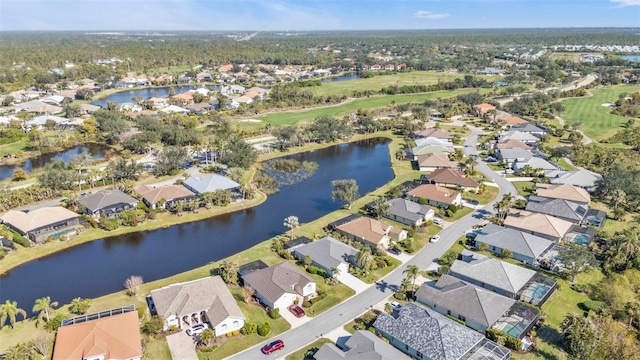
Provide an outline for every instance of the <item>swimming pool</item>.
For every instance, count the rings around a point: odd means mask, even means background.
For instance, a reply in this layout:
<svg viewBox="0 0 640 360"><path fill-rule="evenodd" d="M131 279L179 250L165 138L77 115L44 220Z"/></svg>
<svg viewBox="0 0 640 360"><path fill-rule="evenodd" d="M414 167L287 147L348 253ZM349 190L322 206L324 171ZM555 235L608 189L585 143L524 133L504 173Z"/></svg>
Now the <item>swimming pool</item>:
<svg viewBox="0 0 640 360"><path fill-rule="evenodd" d="M577 244L585 245L589 243L590 241L589 237L583 234L578 234L576 235L575 235L572 241Z"/></svg>
<svg viewBox="0 0 640 360"><path fill-rule="evenodd" d="M548 286L544 285L536 285L531 291L531 297L534 299L539 300L543 298L546 295L550 288Z"/></svg>

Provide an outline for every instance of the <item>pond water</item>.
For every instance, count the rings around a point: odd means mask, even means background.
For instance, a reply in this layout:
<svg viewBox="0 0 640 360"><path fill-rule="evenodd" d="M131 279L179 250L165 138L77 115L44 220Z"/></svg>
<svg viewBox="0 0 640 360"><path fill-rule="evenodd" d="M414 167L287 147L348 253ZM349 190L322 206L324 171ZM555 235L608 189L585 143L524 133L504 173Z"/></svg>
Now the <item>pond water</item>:
<svg viewBox="0 0 640 360"><path fill-rule="evenodd" d="M361 73L349 73L347 74L346 74L334 77L330 77L322 79L321 82L333 82L344 81L355 80L361 78Z"/></svg>
<svg viewBox="0 0 640 360"><path fill-rule="evenodd" d="M27 159L24 163L11 165L0 165L0 180L4 180L10 178L16 169L23 168L28 174L35 169L42 167L53 160L62 160L67 162L76 156L83 154L87 154L96 159L102 159L106 157L106 153L109 147L101 144L92 143L78 146L68 149L64 151L44 154L36 157Z"/></svg>
<svg viewBox="0 0 640 360"><path fill-rule="evenodd" d="M633 62L640 62L640 55L624 55L626 56L621 56L622 59L625 60Z"/></svg>
<svg viewBox="0 0 640 360"><path fill-rule="evenodd" d="M291 186L282 186L279 192L269 196L264 203L256 207L195 222L161 229L134 233L98 240L71 248L44 258L33 261L14 269L0 277L0 304L7 299L18 302L19 306L29 313L36 298L47 296L61 303L68 303L75 297L92 298L122 290L124 280L131 275L141 275L147 282L177 274L235 254L288 230L283 225L284 218L291 215L298 216L300 223L310 222L339 208L341 204L332 202L330 181L338 179L356 179L362 196L389 182L393 177L388 149L388 139L379 138L334 146L324 149L288 156L297 160L317 162L319 166L315 174L306 180Z"/></svg>
<svg viewBox="0 0 640 360"><path fill-rule="evenodd" d="M134 97L140 97L144 100L155 96L163 98L169 96L170 90L172 87L177 95L178 94L182 93L200 88L205 88L216 91L220 89L219 85L190 85L186 86L163 87L153 88L143 88L135 89L114 93L103 99L94 101L91 104L100 106L106 109L108 100L114 102L121 104L121 103L132 102Z"/></svg>

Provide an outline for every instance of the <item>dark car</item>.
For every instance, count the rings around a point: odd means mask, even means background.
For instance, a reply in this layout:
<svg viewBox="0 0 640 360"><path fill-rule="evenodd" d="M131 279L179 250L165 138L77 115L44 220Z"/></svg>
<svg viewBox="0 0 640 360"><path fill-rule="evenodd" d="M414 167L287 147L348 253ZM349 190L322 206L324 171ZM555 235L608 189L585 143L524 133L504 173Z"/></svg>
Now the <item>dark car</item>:
<svg viewBox="0 0 640 360"><path fill-rule="evenodd" d="M389 249L389 252L396 255L400 255L402 252L399 248L395 247Z"/></svg>
<svg viewBox="0 0 640 360"><path fill-rule="evenodd" d="M276 351L280 350L284 348L284 342L281 340L276 340L264 346L261 350L264 354L270 354Z"/></svg>
<svg viewBox="0 0 640 360"><path fill-rule="evenodd" d="M287 309L297 317L299 318L305 316L305 312L304 311L300 306L296 305L292 305Z"/></svg>

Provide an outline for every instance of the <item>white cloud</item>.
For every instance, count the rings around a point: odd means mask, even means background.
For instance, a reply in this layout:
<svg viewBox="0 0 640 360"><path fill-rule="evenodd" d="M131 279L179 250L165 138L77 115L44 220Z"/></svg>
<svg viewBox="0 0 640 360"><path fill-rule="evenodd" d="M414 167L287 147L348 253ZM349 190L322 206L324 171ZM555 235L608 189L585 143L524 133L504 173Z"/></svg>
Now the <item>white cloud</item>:
<svg viewBox="0 0 640 360"><path fill-rule="evenodd" d="M424 19L436 20L445 18L450 16L450 14L446 13L435 13L430 11L426 11L418 10L420 11L416 11L413 15L413 17ZM625 0L628 1L636 1L634 0Z"/></svg>
<svg viewBox="0 0 640 360"><path fill-rule="evenodd" d="M619 4L620 7L633 6L640 6L640 0L610 0L611 2Z"/></svg>

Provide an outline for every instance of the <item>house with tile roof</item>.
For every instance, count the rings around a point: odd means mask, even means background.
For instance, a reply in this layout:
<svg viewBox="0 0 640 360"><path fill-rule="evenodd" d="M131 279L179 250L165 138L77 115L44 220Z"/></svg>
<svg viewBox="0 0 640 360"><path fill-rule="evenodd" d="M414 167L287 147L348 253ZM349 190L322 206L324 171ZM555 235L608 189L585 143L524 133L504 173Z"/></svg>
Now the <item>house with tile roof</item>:
<svg viewBox="0 0 640 360"><path fill-rule="evenodd" d="M397 316L381 313L373 324L374 329L388 340L390 344L406 354L416 359L437 359L445 360L476 359L509 360L511 355L509 350L486 338L478 332L464 326L433 310L413 302L409 302L402 309Z"/></svg>
<svg viewBox="0 0 640 360"><path fill-rule="evenodd" d="M349 360L396 360L409 358L407 356L382 340L375 335L368 331L362 330L356 330L340 348L333 344L325 344L312 356L316 360L338 360L342 359Z"/></svg>
<svg viewBox="0 0 640 360"><path fill-rule="evenodd" d="M342 242L330 236L328 236L309 243L295 247L292 252L295 258L301 260L308 256L312 258L312 264L325 270L330 276L334 276L333 269L338 269L339 274L347 274L349 270L349 266L356 263L354 258L358 250L349 245Z"/></svg>
<svg viewBox="0 0 640 360"><path fill-rule="evenodd" d="M385 249L390 246L392 241L398 242L407 238L407 231L397 228L372 218L362 216L358 216L350 220L335 227L336 230L351 240L357 241L372 247L379 247Z"/></svg>
<svg viewBox="0 0 640 360"><path fill-rule="evenodd" d="M589 192L582 188L567 184L556 184L536 183L536 195L539 197L554 199L561 199L579 203L585 205L589 204L591 200Z"/></svg>
<svg viewBox="0 0 640 360"><path fill-rule="evenodd" d="M466 177L465 173L457 169L445 168L440 169L436 169L428 175L428 181L439 186L454 187L463 191L472 191L477 193L479 190L480 182L474 179Z"/></svg>
<svg viewBox="0 0 640 360"><path fill-rule="evenodd" d="M485 334L488 329L496 327L514 337L522 339L536 323L539 317L539 311L532 308L525 307L515 300L482 288L449 275L443 275L437 282L433 281L423 284L416 292L417 301L427 305L439 313L459 319L467 326Z"/></svg>
<svg viewBox="0 0 640 360"><path fill-rule="evenodd" d="M304 300L314 297L317 293L316 283L314 279L289 262L286 261L281 263L267 268L254 271L241 277L244 284L251 287L254 291L257 298L268 307L273 309L277 308L283 310L294 303L294 300L300 297Z"/></svg>
<svg viewBox="0 0 640 360"><path fill-rule="evenodd" d="M531 150L531 147L521 141L514 139L509 139L496 142L494 148L501 151L507 149L514 149L518 148L526 150Z"/></svg>
<svg viewBox="0 0 640 360"><path fill-rule="evenodd" d="M236 182L228 178L221 175L216 174L212 174L201 178L199 177L190 177L183 181L183 185L188 189L194 192L195 194L200 195L206 192L214 192L217 190L235 190L241 185Z"/></svg>
<svg viewBox="0 0 640 360"><path fill-rule="evenodd" d="M449 131L444 129L434 128L429 128L424 130L415 131L411 133L411 137L418 139L419 138L427 138L432 137L437 139L446 140L452 140L455 134Z"/></svg>
<svg viewBox="0 0 640 360"><path fill-rule="evenodd" d="M417 164L420 171L425 171L430 172L439 169L446 169L444 168L457 169L462 165L460 163L455 161L451 161L446 154L434 153L430 153L432 154L420 155L417 156Z"/></svg>
<svg viewBox="0 0 640 360"><path fill-rule="evenodd" d="M542 305L555 289L557 284L554 280L539 274L535 271L519 266L482 255L468 250L463 250L459 257L451 266L449 275L507 297L522 300L538 306Z"/></svg>
<svg viewBox="0 0 640 360"><path fill-rule="evenodd" d="M500 256L503 249L509 250L512 254L511 258L524 262L528 264L533 265L538 258L554 247L555 243L548 239L517 230L492 224L488 224L478 231L474 240L476 248L482 246L479 244L487 244L486 250Z"/></svg>
<svg viewBox="0 0 640 360"><path fill-rule="evenodd" d="M521 125L528 124L528 121L525 120L517 116L516 116L506 113L503 112L502 115L498 116L497 120L502 126L507 127Z"/></svg>
<svg viewBox="0 0 640 360"><path fill-rule="evenodd" d="M71 233L75 233L80 221L80 215L65 208L57 206L58 207L44 207L27 212L15 210L10 210L1 217L2 222L23 236L36 243L41 243L50 238L58 238Z"/></svg>
<svg viewBox="0 0 640 360"><path fill-rule="evenodd" d="M525 210L548 215L556 217L579 225L583 223L589 209L586 205L562 199L552 199L533 195L528 197L528 202Z"/></svg>
<svg viewBox="0 0 640 360"><path fill-rule="evenodd" d="M196 195L192 191L181 185L168 185L157 187L146 185L141 185L133 189L142 197L145 204L152 209L160 208L162 209L171 208L176 201L183 200L187 201L196 198Z"/></svg>
<svg viewBox="0 0 640 360"><path fill-rule="evenodd" d="M107 360L125 359L130 360L140 360L143 354L141 342L140 329L138 314L133 305L124 311L110 311L64 320L62 325L57 330L52 360L92 360L96 359Z"/></svg>
<svg viewBox="0 0 640 360"><path fill-rule="evenodd" d="M87 214L94 217L99 217L102 213L110 217L114 216L127 209L133 209L138 205L138 200L120 190L103 190L90 194L79 197L78 202L85 207Z"/></svg>
<svg viewBox="0 0 640 360"><path fill-rule="evenodd" d="M569 171L557 171L547 174L551 184L558 185L571 185L582 188L592 193L596 189L598 181L602 180L602 175L585 169L581 170Z"/></svg>
<svg viewBox="0 0 640 360"><path fill-rule="evenodd" d="M407 197L411 200L421 203L421 199L428 204L438 207L447 207L452 204L459 206L461 205L461 193L457 191L433 184L423 184L407 192Z"/></svg>
<svg viewBox="0 0 640 360"><path fill-rule="evenodd" d="M497 136L499 140L506 140L513 139L518 140L526 144L536 144L540 139L533 135L526 133L521 132L517 130L509 130L501 133Z"/></svg>
<svg viewBox="0 0 640 360"><path fill-rule="evenodd" d="M556 242L560 241L573 225L571 222L545 214L530 212L530 211L515 209L511 209L504 221L504 226L543 237Z"/></svg>
<svg viewBox="0 0 640 360"><path fill-rule="evenodd" d="M220 276L213 276L187 282L174 284L151 291L151 296L154 310L165 319L165 329L175 326L181 330L202 323L209 323L217 336L221 336L233 331L240 330L244 325L246 318L226 285Z"/></svg>
<svg viewBox="0 0 640 360"><path fill-rule="evenodd" d="M481 117L489 113L489 111L496 110L496 108L494 105L486 103L482 103L473 106L474 114L475 112L476 116Z"/></svg>

